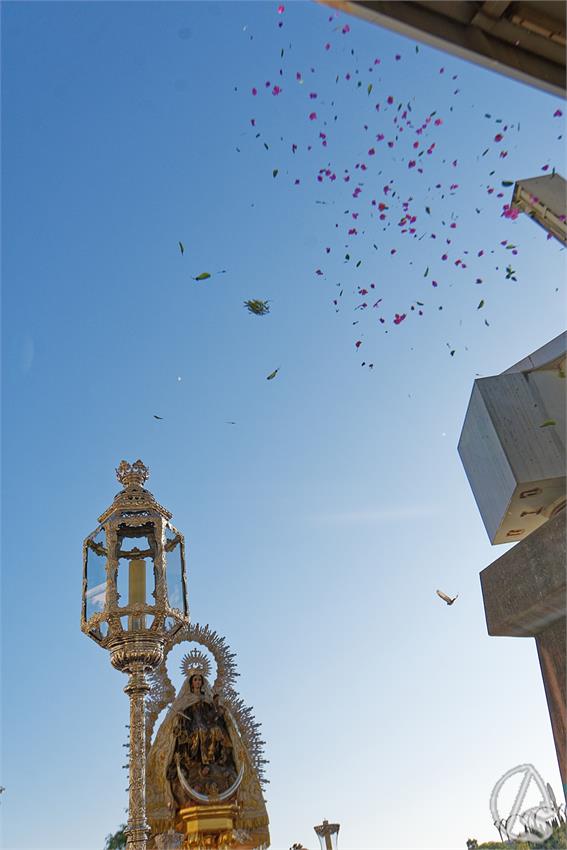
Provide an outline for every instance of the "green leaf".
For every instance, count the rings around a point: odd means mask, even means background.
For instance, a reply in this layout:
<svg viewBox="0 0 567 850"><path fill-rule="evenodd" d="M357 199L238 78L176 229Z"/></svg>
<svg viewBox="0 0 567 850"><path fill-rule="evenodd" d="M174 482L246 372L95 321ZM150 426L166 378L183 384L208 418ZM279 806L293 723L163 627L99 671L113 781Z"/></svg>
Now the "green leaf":
<svg viewBox="0 0 567 850"><path fill-rule="evenodd" d="M430 215L431 213L431 211L429 206L426 206L425 209L426 213Z"/></svg>
<svg viewBox="0 0 567 850"><path fill-rule="evenodd" d="M503 187L509 187L514 185L514 181L507 180L504 180L500 182Z"/></svg>
<svg viewBox="0 0 567 850"><path fill-rule="evenodd" d="M555 419L548 419L543 422L539 427L541 428L545 427L554 426L557 424Z"/></svg>
<svg viewBox="0 0 567 850"><path fill-rule="evenodd" d="M261 316L267 315L270 311L269 303L267 300L255 299L249 299L244 302L244 305L251 314Z"/></svg>
<svg viewBox="0 0 567 850"><path fill-rule="evenodd" d="M196 281L202 281L210 278L211 274L208 272L202 272L197 276L193 278Z"/></svg>
<svg viewBox="0 0 567 850"><path fill-rule="evenodd" d="M429 272L429 267L427 267L424 273L424 277L427 277Z"/></svg>
<svg viewBox="0 0 567 850"><path fill-rule="evenodd" d="M369 83L367 88L367 92L369 96L370 95L372 91L373 87L373 84L371 83Z"/></svg>
<svg viewBox="0 0 567 850"><path fill-rule="evenodd" d="M274 169L272 173L274 179L276 177L279 172L279 170L278 169Z"/></svg>
<svg viewBox="0 0 567 850"><path fill-rule="evenodd" d="M484 299L483 301L482 299L478 305L477 309L481 309L484 305Z"/></svg>
<svg viewBox="0 0 567 850"><path fill-rule="evenodd" d="M272 371L266 378L266 380L273 380L277 375L279 371L279 367Z"/></svg>
<svg viewBox="0 0 567 850"><path fill-rule="evenodd" d="M182 242L180 240L178 243L180 250L182 256L184 253L184 246Z"/></svg>
<svg viewBox="0 0 567 850"><path fill-rule="evenodd" d="M362 262L360 259L356 264L356 268L360 267L360 266Z"/></svg>

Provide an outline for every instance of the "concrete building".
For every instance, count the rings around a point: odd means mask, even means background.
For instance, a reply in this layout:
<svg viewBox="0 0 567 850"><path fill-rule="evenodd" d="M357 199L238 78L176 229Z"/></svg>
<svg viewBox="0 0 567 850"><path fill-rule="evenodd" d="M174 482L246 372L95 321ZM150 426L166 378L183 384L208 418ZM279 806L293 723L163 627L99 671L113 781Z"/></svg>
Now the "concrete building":
<svg viewBox="0 0 567 850"><path fill-rule="evenodd" d="M566 487L565 418L566 402L567 334L563 334L499 375L475 381L464 423L458 449L491 543L521 541L481 572L480 576L488 634L496 636L534 637L536 643L564 793L567 801L567 696L566 567L567 559L565 525Z"/></svg>
<svg viewBox="0 0 567 850"><path fill-rule="evenodd" d="M567 244L567 183L564 178L556 173L549 175L520 180L515 183L512 200L511 207L525 213L559 241L563 244Z"/></svg>

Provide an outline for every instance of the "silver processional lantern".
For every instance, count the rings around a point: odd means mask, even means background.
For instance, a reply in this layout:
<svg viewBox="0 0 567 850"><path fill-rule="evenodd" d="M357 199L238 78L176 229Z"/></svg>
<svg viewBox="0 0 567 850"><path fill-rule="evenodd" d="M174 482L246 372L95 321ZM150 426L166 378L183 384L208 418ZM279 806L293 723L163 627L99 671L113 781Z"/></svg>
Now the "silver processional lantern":
<svg viewBox="0 0 567 850"><path fill-rule="evenodd" d="M150 470L139 460L132 464L122 460L116 472L123 489L116 495L112 504L99 518L99 526L85 540L83 546L84 563L81 630L109 652L112 665L130 676L125 691L130 699L130 752L129 815L127 833L127 850L145 850L149 830L146 818L145 796L146 750L144 704L149 688L146 676L162 662L166 645L181 628L189 623L184 545L184 536L171 525L171 513L157 502L152 494L143 487Z"/></svg>
<svg viewBox="0 0 567 850"><path fill-rule="evenodd" d="M337 850L338 846L338 835L340 827L338 823L331 824L325 819L322 824L314 827L314 828L319 840L321 850Z"/></svg>

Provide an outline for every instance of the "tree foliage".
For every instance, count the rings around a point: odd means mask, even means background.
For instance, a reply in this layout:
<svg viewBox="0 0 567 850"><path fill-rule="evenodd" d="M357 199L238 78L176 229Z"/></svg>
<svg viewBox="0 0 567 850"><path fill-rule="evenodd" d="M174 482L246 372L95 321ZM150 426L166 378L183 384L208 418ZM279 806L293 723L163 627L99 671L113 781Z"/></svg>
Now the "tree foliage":
<svg viewBox="0 0 567 850"><path fill-rule="evenodd" d="M467 839L466 845L468 850L567 850L567 826L565 822L559 823L555 822L555 828L551 835L546 839L540 843L522 841L510 842L490 841L479 844L476 839Z"/></svg>
<svg viewBox="0 0 567 850"><path fill-rule="evenodd" d="M110 834L106 836L104 850L125 850L127 842L126 829L126 824L124 824L119 827L118 831L113 834Z"/></svg>

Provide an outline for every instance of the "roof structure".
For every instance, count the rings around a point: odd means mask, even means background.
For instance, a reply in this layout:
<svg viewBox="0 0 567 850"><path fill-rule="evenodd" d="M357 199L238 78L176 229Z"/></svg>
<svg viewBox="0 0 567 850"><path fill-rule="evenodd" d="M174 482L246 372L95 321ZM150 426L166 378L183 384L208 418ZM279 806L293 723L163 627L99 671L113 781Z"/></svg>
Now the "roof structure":
<svg viewBox="0 0 567 850"><path fill-rule="evenodd" d="M357 16L413 39L445 51L561 97L566 97L566 4L561 0L529 0L525 2L510 2L506 0L466 0L430 2L395 0L318 0L326 5Z"/></svg>

